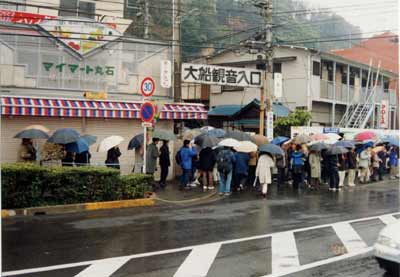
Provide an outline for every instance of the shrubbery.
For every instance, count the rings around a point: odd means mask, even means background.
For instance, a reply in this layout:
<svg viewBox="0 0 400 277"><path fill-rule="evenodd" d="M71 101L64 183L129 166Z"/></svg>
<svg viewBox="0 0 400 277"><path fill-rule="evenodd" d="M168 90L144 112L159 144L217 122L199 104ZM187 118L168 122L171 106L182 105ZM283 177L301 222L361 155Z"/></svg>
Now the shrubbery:
<svg viewBox="0 0 400 277"><path fill-rule="evenodd" d="M107 168L91 167L43 167L38 165L26 163L17 163L15 164L3 164L1 169L2 197L2 208L6 209L53 205L105 201L140 198L144 197L144 193L151 188L152 176L141 174L134 174L123 176L116 170Z"/></svg>

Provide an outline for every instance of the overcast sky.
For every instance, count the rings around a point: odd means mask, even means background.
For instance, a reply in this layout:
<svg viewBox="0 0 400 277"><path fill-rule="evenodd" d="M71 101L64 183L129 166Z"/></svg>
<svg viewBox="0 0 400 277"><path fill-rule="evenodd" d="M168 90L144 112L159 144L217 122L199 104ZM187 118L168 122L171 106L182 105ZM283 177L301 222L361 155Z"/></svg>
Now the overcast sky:
<svg viewBox="0 0 400 277"><path fill-rule="evenodd" d="M314 7L327 8L331 8L336 12L346 18L346 20L355 25L361 27L363 33L363 37L369 37L375 33L380 33L384 30L390 30L393 32L398 33L399 17L398 0L318 0L302 0L303 2L307 2Z"/></svg>

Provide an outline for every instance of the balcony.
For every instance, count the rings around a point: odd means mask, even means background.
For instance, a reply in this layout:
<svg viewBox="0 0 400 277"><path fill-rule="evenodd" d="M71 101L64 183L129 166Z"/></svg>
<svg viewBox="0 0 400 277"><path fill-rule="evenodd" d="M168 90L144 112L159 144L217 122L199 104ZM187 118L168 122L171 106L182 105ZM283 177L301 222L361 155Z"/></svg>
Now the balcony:
<svg viewBox="0 0 400 277"><path fill-rule="evenodd" d="M322 80L320 80L321 87L320 88L320 99L329 100L335 100L341 102L346 102L344 103L351 102L353 99L355 94L355 90L354 86L349 86L349 96L348 93L348 88L346 84L336 84L336 90L334 94L334 85L332 81Z"/></svg>

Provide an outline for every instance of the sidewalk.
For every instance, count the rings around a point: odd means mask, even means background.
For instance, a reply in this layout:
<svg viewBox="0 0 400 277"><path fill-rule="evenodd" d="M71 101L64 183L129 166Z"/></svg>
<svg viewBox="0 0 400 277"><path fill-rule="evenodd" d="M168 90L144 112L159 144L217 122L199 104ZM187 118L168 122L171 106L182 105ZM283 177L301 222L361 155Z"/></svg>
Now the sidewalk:
<svg viewBox="0 0 400 277"><path fill-rule="evenodd" d="M217 187L213 190L203 191L203 188L199 186L185 190L179 190L179 180L173 180L175 181L168 182L166 188L157 190L155 193L154 199L162 202L174 204L174 203L179 204L191 203L204 200L212 197L218 195Z"/></svg>

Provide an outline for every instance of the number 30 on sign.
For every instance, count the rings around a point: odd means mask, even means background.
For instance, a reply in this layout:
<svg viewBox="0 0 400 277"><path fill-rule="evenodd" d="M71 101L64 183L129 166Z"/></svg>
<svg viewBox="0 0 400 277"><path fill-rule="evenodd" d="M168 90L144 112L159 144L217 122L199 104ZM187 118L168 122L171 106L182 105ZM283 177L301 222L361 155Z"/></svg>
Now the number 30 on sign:
<svg viewBox="0 0 400 277"><path fill-rule="evenodd" d="M144 97L151 97L155 90L155 81L150 77L146 77L146 79L145 77L141 83L141 92Z"/></svg>

